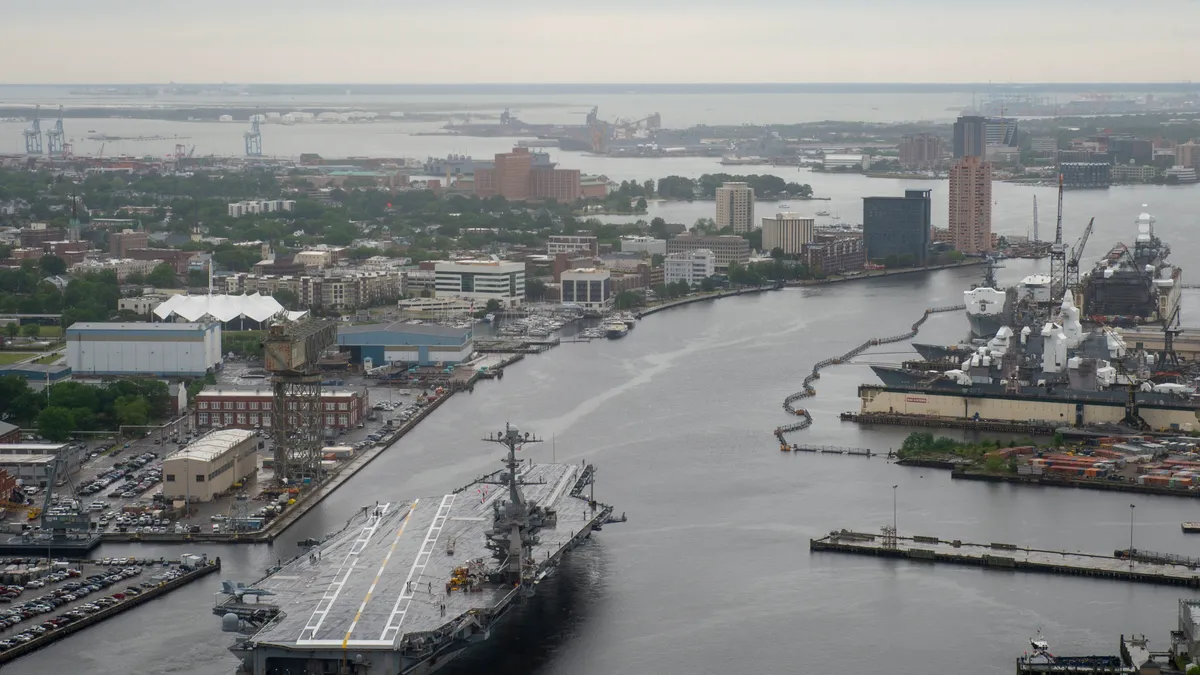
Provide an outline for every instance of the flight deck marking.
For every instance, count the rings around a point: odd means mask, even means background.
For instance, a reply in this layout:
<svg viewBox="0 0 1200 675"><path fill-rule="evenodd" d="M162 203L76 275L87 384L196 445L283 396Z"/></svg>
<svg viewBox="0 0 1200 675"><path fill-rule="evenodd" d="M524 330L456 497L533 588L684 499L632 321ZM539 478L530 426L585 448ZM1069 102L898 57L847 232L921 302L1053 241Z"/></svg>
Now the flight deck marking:
<svg viewBox="0 0 1200 675"><path fill-rule="evenodd" d="M339 566L333 580L318 603L312 615L295 643L301 645L312 642L352 572L359 555L364 549L377 530L391 504L385 504L378 507L377 515L370 516L365 526Z"/></svg>
<svg viewBox="0 0 1200 675"><path fill-rule="evenodd" d="M380 641L389 641L395 638L398 633L415 593L412 589L411 585L415 577L419 579L429 559L432 554L438 538L455 500L456 494L450 494L444 496L437 512L431 523L426 536L410 570L404 586L397 598L385 627L380 637ZM400 609L403 601L404 607Z"/></svg>
<svg viewBox="0 0 1200 675"><path fill-rule="evenodd" d="M360 619L362 614L374 591L387 565L391 558L416 506L418 499L413 504L401 523L393 542L389 549L376 574L342 642L342 648L346 649L352 633Z"/></svg>

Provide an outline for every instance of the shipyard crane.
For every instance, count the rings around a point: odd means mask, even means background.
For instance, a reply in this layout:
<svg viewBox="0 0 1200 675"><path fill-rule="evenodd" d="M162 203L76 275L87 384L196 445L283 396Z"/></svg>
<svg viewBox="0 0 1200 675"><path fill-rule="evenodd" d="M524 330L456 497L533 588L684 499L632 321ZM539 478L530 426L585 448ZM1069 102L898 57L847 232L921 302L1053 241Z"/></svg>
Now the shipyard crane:
<svg viewBox="0 0 1200 675"><path fill-rule="evenodd" d="M259 116L256 112L251 118L251 129L244 134L245 148L245 153L247 157L262 157L262 136L260 126Z"/></svg>
<svg viewBox="0 0 1200 675"><path fill-rule="evenodd" d="M1033 197L1033 241L1035 244L1039 242L1039 230L1038 211L1036 194Z"/></svg>
<svg viewBox="0 0 1200 675"><path fill-rule="evenodd" d="M1066 264L1067 282L1066 288L1073 292L1078 292L1080 284L1080 262L1084 249L1093 230L1094 222L1094 217L1089 222L1079 240L1071 250L1071 254Z"/></svg>
<svg viewBox="0 0 1200 675"><path fill-rule="evenodd" d="M274 446L275 476L284 486L308 480L315 482L319 477L323 446L324 416L320 401L322 376L317 366L322 351L337 342L337 324L333 321L306 317L298 321L289 321L281 315L270 327L262 342L264 349L264 369L272 375L273 387L272 429Z"/></svg>
<svg viewBox="0 0 1200 675"><path fill-rule="evenodd" d="M64 154L64 142L65 136L63 124L63 106L60 105L58 117L53 128L47 132L46 136L47 146L47 153L52 157L62 157Z"/></svg>
<svg viewBox="0 0 1200 675"><path fill-rule="evenodd" d="M1063 176L1060 172L1058 179L1058 189L1056 227L1055 239L1050 248L1051 301L1055 304L1061 302L1065 290L1067 249L1063 242L1062 220L1063 210Z"/></svg>
<svg viewBox="0 0 1200 675"><path fill-rule="evenodd" d="M50 466L41 513L42 528L50 532L55 537L62 537L72 533L87 533L90 526L90 518L79 503L63 452L70 452L70 450L64 450L56 454ZM53 496L60 471L71 499L65 503L57 506L53 505Z"/></svg>
<svg viewBox="0 0 1200 675"><path fill-rule="evenodd" d="M36 105L31 127L23 131L25 143L25 150L27 155L41 155L43 152L41 131L39 113L40 109L40 105Z"/></svg>
<svg viewBox="0 0 1200 675"><path fill-rule="evenodd" d="M1180 326L1180 306L1177 304L1169 318L1163 321L1163 348L1159 355L1159 364L1160 368L1168 365L1179 366L1179 358L1174 346L1174 338L1184 331Z"/></svg>

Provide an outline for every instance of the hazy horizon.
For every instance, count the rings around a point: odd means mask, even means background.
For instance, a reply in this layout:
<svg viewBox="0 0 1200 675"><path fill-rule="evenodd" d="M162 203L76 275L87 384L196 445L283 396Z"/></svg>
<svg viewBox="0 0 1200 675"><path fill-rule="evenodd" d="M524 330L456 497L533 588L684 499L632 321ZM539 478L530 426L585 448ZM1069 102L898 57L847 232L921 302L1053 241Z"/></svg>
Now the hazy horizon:
<svg viewBox="0 0 1200 675"><path fill-rule="evenodd" d="M63 0L53 3L10 4L0 25L0 58L14 66L3 76L7 84L92 85L237 82L287 84L508 84L817 83L1183 83L1194 73L1190 58L1200 4L1192 0L1148 0L1135 6L1113 0L1009 0L1001 5L945 0L915 0L902 4L877 0L850 0L834 4L812 0L751 0L733 5L713 0L661 0L653 4L614 0L604 4L531 0L504 6L480 0L462 0L450 7L380 0L356 0L334 6L322 0L210 0L202 5L171 0Z"/></svg>

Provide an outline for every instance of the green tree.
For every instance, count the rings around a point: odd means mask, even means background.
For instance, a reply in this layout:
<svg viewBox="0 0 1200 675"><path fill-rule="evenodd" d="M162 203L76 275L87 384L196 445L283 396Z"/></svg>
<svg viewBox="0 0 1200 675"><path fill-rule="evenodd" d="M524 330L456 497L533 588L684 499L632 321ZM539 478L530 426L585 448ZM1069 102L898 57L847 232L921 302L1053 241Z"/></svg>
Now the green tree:
<svg viewBox="0 0 1200 675"><path fill-rule="evenodd" d="M17 336L20 332L20 328L16 322L10 322L5 325L4 331L7 337L12 338Z"/></svg>
<svg viewBox="0 0 1200 675"><path fill-rule="evenodd" d="M774 247L770 252L770 256L774 259L779 260L783 259L785 255L783 248L779 247Z"/></svg>
<svg viewBox="0 0 1200 675"><path fill-rule="evenodd" d="M122 425L141 426L147 424L149 418L148 405L145 399L135 396L123 396L114 401L113 412L118 422Z"/></svg>
<svg viewBox="0 0 1200 675"><path fill-rule="evenodd" d="M651 267L662 267L665 261L665 256L662 254L652 254L651 259Z"/></svg>
<svg viewBox="0 0 1200 675"><path fill-rule="evenodd" d="M644 295L630 290L625 290L617 294L614 299L614 307L619 310L627 310L644 304Z"/></svg>
<svg viewBox="0 0 1200 675"><path fill-rule="evenodd" d="M208 276L206 272L202 270L189 270L187 277L187 286L191 288L208 286ZM128 277L126 281L128 282Z"/></svg>
<svg viewBox="0 0 1200 675"><path fill-rule="evenodd" d="M74 418L70 410L62 407L52 406L42 411L37 418L37 426L38 432L43 438L55 442L65 442L76 429Z"/></svg>
<svg viewBox="0 0 1200 675"><path fill-rule="evenodd" d="M42 257L40 261L40 267L43 276L52 276L65 274L67 270L66 262L61 258L57 256L48 254Z"/></svg>
<svg viewBox="0 0 1200 675"><path fill-rule="evenodd" d="M157 288L173 288L177 287L178 283L174 269L168 263L162 263L155 267L150 273L146 275L146 282Z"/></svg>
<svg viewBox="0 0 1200 675"><path fill-rule="evenodd" d="M132 285L144 285L146 282L146 275L141 272L132 272L125 276L125 283Z"/></svg>
<svg viewBox="0 0 1200 675"><path fill-rule="evenodd" d="M41 326L35 323L31 323L23 326L22 325L21 332L25 337L34 338L39 337L41 330Z"/></svg>
<svg viewBox="0 0 1200 675"><path fill-rule="evenodd" d="M705 292L709 292L714 291L716 287L714 282L711 277L706 277L701 280L700 287L701 291Z"/></svg>
<svg viewBox="0 0 1200 675"><path fill-rule="evenodd" d="M545 298L546 294L546 284L541 280L536 278L526 279L526 299L533 301L539 301Z"/></svg>
<svg viewBox="0 0 1200 675"><path fill-rule="evenodd" d="M282 289L275 292L273 296L284 308L295 311L299 308L299 298L297 294L287 289Z"/></svg>
<svg viewBox="0 0 1200 675"><path fill-rule="evenodd" d="M646 211L648 205L646 199L643 197L639 197L636 203L636 209L640 212Z"/></svg>

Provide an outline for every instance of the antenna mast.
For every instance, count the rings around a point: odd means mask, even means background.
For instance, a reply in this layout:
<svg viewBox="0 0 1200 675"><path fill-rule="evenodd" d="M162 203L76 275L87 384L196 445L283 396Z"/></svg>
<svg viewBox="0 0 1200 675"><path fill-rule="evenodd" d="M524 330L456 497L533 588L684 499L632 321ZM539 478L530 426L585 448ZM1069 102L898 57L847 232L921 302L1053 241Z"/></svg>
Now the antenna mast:
<svg viewBox="0 0 1200 675"><path fill-rule="evenodd" d="M542 442L528 432L522 433L513 425L507 423L504 430L490 435L482 440L504 446L508 452L503 461L506 471L502 476L500 483L508 487L508 501L493 501L493 527L488 533L488 545L499 564L497 574L501 581L527 587L533 580L525 575L525 570L534 568L534 563L530 558L531 547L537 543L536 531L545 524L556 520L552 512L548 512L540 506L530 504L525 500L518 475L522 462L515 455L524 444Z"/></svg>
<svg viewBox="0 0 1200 675"><path fill-rule="evenodd" d="M1040 240L1039 235L1039 230L1038 211L1036 194L1033 197L1033 241L1036 245Z"/></svg>

